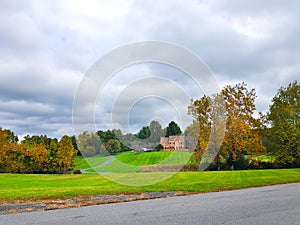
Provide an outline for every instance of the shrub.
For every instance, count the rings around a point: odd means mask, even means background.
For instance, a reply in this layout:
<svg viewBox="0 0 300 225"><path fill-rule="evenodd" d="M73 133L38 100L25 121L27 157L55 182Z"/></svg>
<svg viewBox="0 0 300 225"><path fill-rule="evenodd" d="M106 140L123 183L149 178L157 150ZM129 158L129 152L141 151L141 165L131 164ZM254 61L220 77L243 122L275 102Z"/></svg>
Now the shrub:
<svg viewBox="0 0 300 225"><path fill-rule="evenodd" d="M76 170L72 173L75 174L81 174L82 173L81 170Z"/></svg>

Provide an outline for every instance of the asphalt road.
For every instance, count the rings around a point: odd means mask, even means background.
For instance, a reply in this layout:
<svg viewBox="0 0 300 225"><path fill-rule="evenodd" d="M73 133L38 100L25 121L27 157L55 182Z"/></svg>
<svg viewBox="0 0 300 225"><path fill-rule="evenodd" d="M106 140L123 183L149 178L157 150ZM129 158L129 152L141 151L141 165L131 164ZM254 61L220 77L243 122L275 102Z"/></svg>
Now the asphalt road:
<svg viewBox="0 0 300 225"><path fill-rule="evenodd" d="M179 197L131 202L102 205L42 212L0 215L0 225L76 225L81 224L86 225L111 224L130 225L161 224L165 225L184 224L214 224L218 225L222 224L231 225L235 224L264 225L272 224L285 225L300 225L300 183L292 184L280 185L214 193L201 194Z"/></svg>

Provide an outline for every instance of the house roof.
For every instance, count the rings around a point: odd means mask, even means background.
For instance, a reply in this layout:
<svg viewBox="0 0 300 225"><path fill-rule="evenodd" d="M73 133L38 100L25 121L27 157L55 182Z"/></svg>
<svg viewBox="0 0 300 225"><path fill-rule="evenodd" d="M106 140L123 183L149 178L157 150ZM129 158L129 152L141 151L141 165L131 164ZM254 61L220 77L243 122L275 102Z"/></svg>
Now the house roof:
<svg viewBox="0 0 300 225"><path fill-rule="evenodd" d="M173 136L169 136L169 141L175 141L176 139L181 142L184 142L184 136L182 135L175 135Z"/></svg>
<svg viewBox="0 0 300 225"><path fill-rule="evenodd" d="M165 137L161 137L160 142L161 143L167 143L176 141L176 140L180 142L184 142L184 136L182 135L172 135L174 136Z"/></svg>

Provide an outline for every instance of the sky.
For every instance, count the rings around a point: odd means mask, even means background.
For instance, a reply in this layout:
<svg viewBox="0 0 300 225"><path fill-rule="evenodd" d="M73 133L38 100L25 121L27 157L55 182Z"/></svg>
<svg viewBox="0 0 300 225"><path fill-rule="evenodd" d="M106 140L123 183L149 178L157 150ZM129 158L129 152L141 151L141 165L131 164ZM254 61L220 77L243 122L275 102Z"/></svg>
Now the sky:
<svg viewBox="0 0 300 225"><path fill-rule="evenodd" d="M11 130L21 137L27 134L34 135L46 134L51 137L59 137L74 134L79 131L74 129L73 104L82 80L95 62L113 50L132 43L153 40L176 44L194 52L207 66L221 89L225 85L232 85L245 81L249 89L255 88L257 96L256 101L257 110L266 113L277 90L300 78L300 1L269 1L189 0L141 1L127 0L61 0L46 1L30 0L0 0L0 127ZM93 127L94 130L119 128L125 132L136 132L143 126L148 125L151 120L157 120L165 127L171 120L175 120L184 128L188 122L179 111L186 110L189 103L186 99L201 97L206 92L198 88L185 73L169 65L153 62L145 62L131 65L116 72L105 82L100 84L97 100L87 113L94 113L94 126L89 126L82 115L79 126L83 131ZM155 94L147 92L150 86ZM177 95L188 97L181 99Z"/></svg>

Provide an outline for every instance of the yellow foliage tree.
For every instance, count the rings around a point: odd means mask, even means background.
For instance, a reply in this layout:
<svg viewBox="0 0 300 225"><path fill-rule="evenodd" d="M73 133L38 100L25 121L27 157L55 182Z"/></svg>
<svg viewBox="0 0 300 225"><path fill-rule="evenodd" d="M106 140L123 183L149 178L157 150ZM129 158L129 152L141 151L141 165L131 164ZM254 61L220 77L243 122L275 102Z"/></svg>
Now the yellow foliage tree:
<svg viewBox="0 0 300 225"><path fill-rule="evenodd" d="M56 153L56 157L54 161L54 165L56 165L62 173L65 173L74 166L76 161L75 160L76 151L73 146L71 137L65 135L65 136L62 137L58 144L58 149Z"/></svg>
<svg viewBox="0 0 300 225"><path fill-rule="evenodd" d="M229 85L223 88L220 93L212 97L204 96L201 99L193 101L189 107L189 114L193 116L195 120L193 124L197 123L199 125L197 150L204 154L207 150L215 156L218 167L220 170L220 156L222 156L232 168L239 166L238 163L244 160L246 154L249 155L255 155L264 153L264 148L261 143L263 126L262 117L258 118L254 118L255 105L254 103L256 96L254 89L248 90L245 82L234 86ZM216 152L220 149L220 152Z"/></svg>

